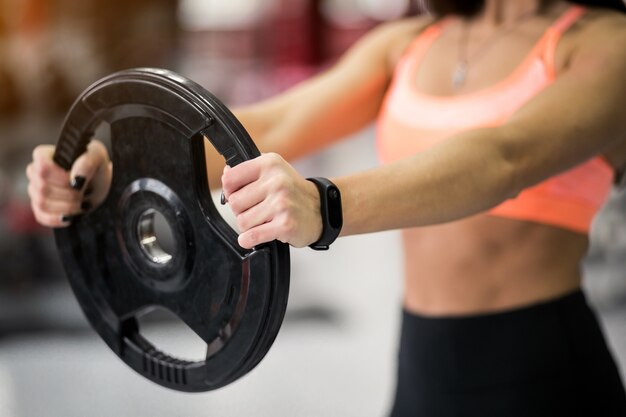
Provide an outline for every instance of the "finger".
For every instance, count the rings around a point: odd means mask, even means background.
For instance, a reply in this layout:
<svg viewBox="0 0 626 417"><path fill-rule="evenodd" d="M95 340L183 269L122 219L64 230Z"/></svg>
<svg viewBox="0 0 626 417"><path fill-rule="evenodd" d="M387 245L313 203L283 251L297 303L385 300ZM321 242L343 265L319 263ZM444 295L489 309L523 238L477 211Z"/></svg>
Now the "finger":
<svg viewBox="0 0 626 417"><path fill-rule="evenodd" d="M81 199L80 195L77 195L76 191L70 188L68 184L64 186L59 186L42 181L38 179L34 179L28 183L28 193L31 198L42 198L54 200L65 200L70 201L74 200L77 201Z"/></svg>
<svg viewBox="0 0 626 417"><path fill-rule="evenodd" d="M56 210L54 211L49 211L41 210L35 207L33 209L33 213L37 222L45 226L50 227L63 227L67 226L71 223L72 219L82 214L83 213L78 212L74 212L70 214L65 213L61 213Z"/></svg>
<svg viewBox="0 0 626 417"><path fill-rule="evenodd" d="M60 186L65 186L69 180L69 174L52 160L52 156L54 152L54 147L50 145L39 145L33 152L33 162L28 165L26 174L29 180L32 181L36 179Z"/></svg>
<svg viewBox="0 0 626 417"><path fill-rule="evenodd" d="M102 143L98 141L91 141L87 148L87 151L77 158L73 164L70 173L72 189L82 190L86 183L89 183L103 164L108 163L108 155Z"/></svg>
<svg viewBox="0 0 626 417"><path fill-rule="evenodd" d="M268 222L274 218L275 212L267 200L266 200L239 214L236 217L238 229L243 232Z"/></svg>
<svg viewBox="0 0 626 417"><path fill-rule="evenodd" d="M65 227L69 226L71 223L71 218L64 215L61 215L49 213L34 211L34 216L38 223L44 226L56 228Z"/></svg>
<svg viewBox="0 0 626 417"><path fill-rule="evenodd" d="M37 194L29 196L31 197L31 207L33 212L49 214L58 216L79 213L82 211L81 207L82 203L81 201L63 200L52 200L44 198Z"/></svg>
<svg viewBox="0 0 626 417"><path fill-rule="evenodd" d="M247 185L233 193L229 196L228 201L230 207L234 214L237 215L244 212L261 203L266 197L267 193L264 186L257 181L257 182Z"/></svg>
<svg viewBox="0 0 626 417"><path fill-rule="evenodd" d="M250 183L255 181L259 178L261 170L261 165L258 160L258 158L246 161L234 167L225 168L224 172L221 179L222 183L222 187L226 200L229 200L230 195Z"/></svg>
<svg viewBox="0 0 626 417"><path fill-rule="evenodd" d="M272 222L268 223L265 223L244 232L239 235L238 242L240 246L246 249L251 249L254 247L263 243L270 242L278 238L276 225Z"/></svg>

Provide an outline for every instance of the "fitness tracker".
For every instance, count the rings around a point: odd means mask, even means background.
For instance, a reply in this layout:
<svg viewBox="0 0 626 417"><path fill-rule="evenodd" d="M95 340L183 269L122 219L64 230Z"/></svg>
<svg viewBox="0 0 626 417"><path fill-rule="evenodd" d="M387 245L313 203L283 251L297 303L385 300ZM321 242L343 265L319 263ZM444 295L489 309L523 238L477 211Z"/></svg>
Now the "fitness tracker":
<svg viewBox="0 0 626 417"><path fill-rule="evenodd" d="M337 186L328 179L319 177L306 179L314 183L318 189L320 196L320 205L322 224L322 233L320 238L315 242L308 246L315 250L328 250L330 245L336 240L341 230L343 222L341 199L341 195Z"/></svg>

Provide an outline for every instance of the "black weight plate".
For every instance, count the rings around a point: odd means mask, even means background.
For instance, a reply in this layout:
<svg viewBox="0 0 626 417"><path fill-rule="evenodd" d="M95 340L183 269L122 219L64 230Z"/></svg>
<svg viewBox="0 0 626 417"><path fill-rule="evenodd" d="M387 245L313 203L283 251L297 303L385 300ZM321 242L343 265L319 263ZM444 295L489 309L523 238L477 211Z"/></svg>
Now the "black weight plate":
<svg viewBox="0 0 626 417"><path fill-rule="evenodd" d="M260 155L258 150L243 127L220 101L200 86L172 72L155 69L133 69L114 74L97 82L81 94L66 117L53 159L66 170L84 150L101 122L110 123L113 177L110 191L102 206L74 220L69 227L55 230L56 242L71 286L89 322L116 354L137 372L158 384L181 391L206 391L224 386L253 369L269 350L280 328L287 304L289 281L289 250L287 245L275 241L246 251L237 244L237 235L219 215L210 197L204 155L205 135L230 166ZM196 362L180 360L164 353L141 336L137 317L155 305L174 313L207 343L207 360ZM160 247L149 244L155 213L160 213L171 228L174 243L166 257Z"/></svg>

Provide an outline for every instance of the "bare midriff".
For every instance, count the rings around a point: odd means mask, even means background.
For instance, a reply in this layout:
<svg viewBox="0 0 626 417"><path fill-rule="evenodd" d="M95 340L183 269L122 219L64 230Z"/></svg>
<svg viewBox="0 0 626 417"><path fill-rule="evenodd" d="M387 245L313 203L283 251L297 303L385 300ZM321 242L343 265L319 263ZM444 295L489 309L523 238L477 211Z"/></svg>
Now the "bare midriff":
<svg viewBox="0 0 626 417"><path fill-rule="evenodd" d="M586 235L551 226L485 215L479 215L462 220L440 225L403 230L405 269L405 307L408 311L428 315L478 314L516 308L551 299L572 291L580 286L580 261L587 251L588 241Z"/></svg>

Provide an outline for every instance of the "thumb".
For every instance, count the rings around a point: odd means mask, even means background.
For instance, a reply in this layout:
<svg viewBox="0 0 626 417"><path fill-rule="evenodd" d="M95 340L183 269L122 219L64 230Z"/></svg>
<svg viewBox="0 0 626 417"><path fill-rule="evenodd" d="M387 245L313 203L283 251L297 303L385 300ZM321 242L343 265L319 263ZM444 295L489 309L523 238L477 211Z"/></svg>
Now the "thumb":
<svg viewBox="0 0 626 417"><path fill-rule="evenodd" d="M95 204L102 201L108 192L111 179L111 165L107 149L102 142L93 139L89 144L86 152L76 159L70 171L70 185L75 189L83 192L86 188L86 184L90 184L93 189L92 192Z"/></svg>

